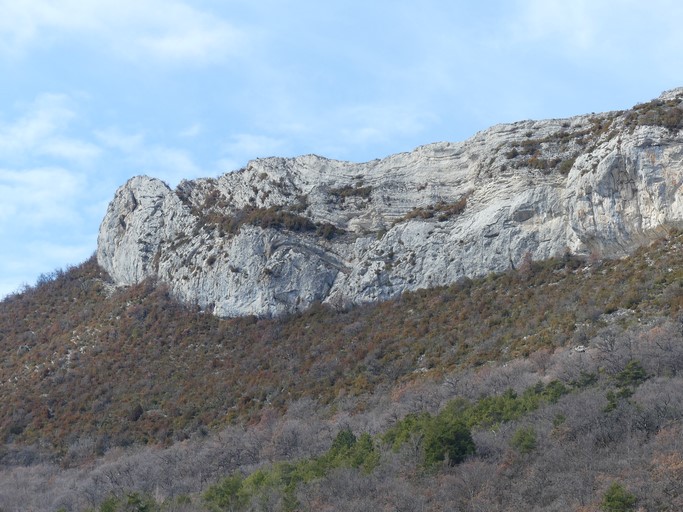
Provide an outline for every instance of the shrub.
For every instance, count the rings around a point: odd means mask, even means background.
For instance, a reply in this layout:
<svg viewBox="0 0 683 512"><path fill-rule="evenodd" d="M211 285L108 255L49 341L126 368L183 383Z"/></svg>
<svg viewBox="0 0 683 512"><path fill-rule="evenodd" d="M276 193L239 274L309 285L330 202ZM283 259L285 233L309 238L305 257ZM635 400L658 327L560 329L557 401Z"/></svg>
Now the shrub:
<svg viewBox="0 0 683 512"><path fill-rule="evenodd" d="M340 235L345 233L345 229L338 228L334 225L327 222L317 224L316 235L327 240L332 240L335 236Z"/></svg>
<svg viewBox="0 0 683 512"><path fill-rule="evenodd" d="M559 170L561 174L565 175L569 174L570 171L574 164L576 160L576 157L572 157L562 161L559 166Z"/></svg>
<svg viewBox="0 0 683 512"><path fill-rule="evenodd" d="M131 492L124 497L119 498L111 496L102 502L99 507L99 512L155 512L160 510L160 508L152 497L135 492Z"/></svg>
<svg viewBox="0 0 683 512"><path fill-rule="evenodd" d="M426 207L416 207L405 215L394 222L396 224L418 218L427 220L437 216L437 219L441 222L448 220L451 217L459 215L463 213L467 206L467 195L463 195L458 201L452 203L448 203L441 201Z"/></svg>
<svg viewBox="0 0 683 512"><path fill-rule="evenodd" d="M606 492L601 503L601 510L605 512L626 512L634 510L637 500L636 496L625 489L621 484L614 481Z"/></svg>
<svg viewBox="0 0 683 512"><path fill-rule="evenodd" d="M359 197L363 199L369 199L371 195L372 191L372 186L367 186L363 187L361 182L357 182L355 186L348 185L338 188L330 189L329 193L334 196L340 198L343 203L346 198L353 197Z"/></svg>
<svg viewBox="0 0 683 512"><path fill-rule="evenodd" d="M519 428L514 434L510 442L511 446L521 454L528 454L535 450L537 444L536 431L531 427L527 428Z"/></svg>
<svg viewBox="0 0 683 512"><path fill-rule="evenodd" d="M227 510L238 509L242 507L246 504L246 498L241 491L244 479L240 473L236 473L227 477L217 484L210 487L204 494L204 499L211 510Z"/></svg>
<svg viewBox="0 0 683 512"><path fill-rule="evenodd" d="M418 433L423 433L431 418L428 413L417 414L411 413L398 422L392 427L386 431L381 439L390 446L394 451L398 451L399 448L410 439L413 434Z"/></svg>
<svg viewBox="0 0 683 512"><path fill-rule="evenodd" d="M360 468L368 474L379 464L379 454L370 435L366 433L357 438L348 427L339 431L329 450L319 457L303 459L295 462L280 462L257 470L245 478L239 473L234 473L217 484L210 487L204 494L204 500L210 510L239 510L245 507L255 498L263 497L269 492L281 493L284 506L283 510L300 510L295 494L298 486L325 477L334 469L346 467Z"/></svg>
<svg viewBox="0 0 683 512"><path fill-rule="evenodd" d="M351 430L347 427L339 431L331 447L330 451L334 456L338 456L338 455L348 451L355 445L357 440L356 437Z"/></svg>
<svg viewBox="0 0 683 512"><path fill-rule="evenodd" d="M329 451L316 461L316 466L320 469L323 474L333 468L346 467L362 468L367 472L372 471L379 461L379 454L374 445L372 438L369 434L363 433L358 439L349 428L345 428L338 433Z"/></svg>
<svg viewBox="0 0 683 512"><path fill-rule="evenodd" d="M471 428L495 428L502 423L515 420L536 409L544 403L554 403L562 396L568 393L569 389L559 381L553 381L546 385L539 381L536 385L529 387L519 396L511 388L502 394L484 397L473 403L461 398L451 400L437 416L433 417L426 413L408 415L385 432L381 439L395 451L411 439L421 440L421 445L424 451L425 465L430 466L442 461L448 461L449 466L464 461L467 455L475 452L475 446L470 433ZM523 453L530 451L536 446L536 432L527 428L520 436L517 447Z"/></svg>
<svg viewBox="0 0 683 512"><path fill-rule="evenodd" d="M151 497L147 496L140 495L139 493L131 493L127 495L126 505L128 506L124 509L127 512L152 512L159 509L158 508L155 501Z"/></svg>
<svg viewBox="0 0 683 512"><path fill-rule="evenodd" d="M560 397L568 393L569 391L565 385L561 381L555 380L548 383L545 388L540 394L551 403L556 403Z"/></svg>
<svg viewBox="0 0 683 512"><path fill-rule="evenodd" d="M625 121L627 126L660 126L672 130L680 129L683 125L683 111L680 106L679 99L665 101L657 99L643 104L637 105L627 115Z"/></svg>
<svg viewBox="0 0 683 512"><path fill-rule="evenodd" d="M475 452L475 445L470 431L462 420L446 412L438 415L428 426L425 433L424 443L425 459L425 465L432 466L440 462L444 461L450 466L456 465Z"/></svg>
<svg viewBox="0 0 683 512"><path fill-rule="evenodd" d="M636 387L645 381L648 377L646 372L638 361L632 360L627 363L624 369L615 376L615 379L618 385L623 388L628 387Z"/></svg>

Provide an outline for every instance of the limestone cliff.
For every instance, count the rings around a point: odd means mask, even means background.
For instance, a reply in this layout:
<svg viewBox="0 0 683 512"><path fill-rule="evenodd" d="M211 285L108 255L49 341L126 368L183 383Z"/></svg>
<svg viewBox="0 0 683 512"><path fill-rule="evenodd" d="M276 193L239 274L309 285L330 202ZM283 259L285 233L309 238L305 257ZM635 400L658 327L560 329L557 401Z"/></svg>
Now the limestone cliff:
<svg viewBox="0 0 683 512"><path fill-rule="evenodd" d="M98 261L118 284L126 285L151 277L167 283L178 297L222 316L271 315L301 310L318 301L340 306L390 298L401 292L452 283L464 276L476 276L517 266L524 258L543 259L567 252L618 257L660 235L667 227L683 225L683 88L627 111L581 116L563 120L530 121L494 126L461 143L434 143L408 152L361 164L335 161L311 155L289 159L269 158L252 161L243 169L217 177L182 182L175 191L155 178L135 177L118 189L99 230Z"/></svg>

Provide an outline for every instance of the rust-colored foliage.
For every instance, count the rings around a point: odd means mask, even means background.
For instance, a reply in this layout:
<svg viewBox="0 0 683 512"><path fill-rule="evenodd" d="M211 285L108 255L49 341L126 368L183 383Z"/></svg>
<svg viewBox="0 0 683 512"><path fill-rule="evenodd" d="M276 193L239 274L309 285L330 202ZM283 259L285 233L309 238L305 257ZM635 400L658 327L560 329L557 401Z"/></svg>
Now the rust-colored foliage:
<svg viewBox="0 0 683 512"><path fill-rule="evenodd" d="M40 440L60 449L81 436L92 436L101 449L138 442L167 443L182 439L200 429L238 421L256 421L264 406L284 410L295 398L310 397L323 403L373 392L379 384L385 387L438 377L451 370L524 355L574 342L578 324L583 335L589 334L603 313L625 308L637 310L640 317L664 311L677 316L683 302L683 271L678 264L683 246L682 236L674 235L626 260L585 263L571 256L541 263L529 262L523 269L441 288L406 293L395 300L337 311L318 305L301 314L272 319L218 319L195 308L178 304L164 285L149 282L108 292L107 277L92 258L80 266L46 276L36 285L0 302L0 435L5 442L31 443Z"/></svg>

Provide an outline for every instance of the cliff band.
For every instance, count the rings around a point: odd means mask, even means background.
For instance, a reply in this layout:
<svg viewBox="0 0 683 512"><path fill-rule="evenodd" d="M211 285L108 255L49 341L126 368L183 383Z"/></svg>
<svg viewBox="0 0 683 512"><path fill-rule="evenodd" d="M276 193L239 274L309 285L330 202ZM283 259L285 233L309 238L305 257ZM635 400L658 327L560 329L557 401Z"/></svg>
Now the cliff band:
<svg viewBox="0 0 683 512"><path fill-rule="evenodd" d="M119 286L151 278L167 283L178 298L221 316L274 315L301 310L318 301L339 307L391 298L404 291L449 284L463 277L473 277L518 266L526 259L540 260L566 253L612 257L624 255L683 222L683 89L677 89L627 111L579 116L563 120L527 121L495 126L459 143L436 143L360 165L309 155L290 159L268 158L251 161L244 169L215 178L182 181L174 191L158 179L143 176L132 178L116 192L99 230L97 260Z"/></svg>

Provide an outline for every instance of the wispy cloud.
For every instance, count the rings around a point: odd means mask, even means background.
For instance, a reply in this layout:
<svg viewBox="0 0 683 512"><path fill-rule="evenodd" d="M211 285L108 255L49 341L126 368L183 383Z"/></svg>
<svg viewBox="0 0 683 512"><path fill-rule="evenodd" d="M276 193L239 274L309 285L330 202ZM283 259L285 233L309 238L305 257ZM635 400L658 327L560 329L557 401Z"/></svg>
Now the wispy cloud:
<svg viewBox="0 0 683 512"><path fill-rule="evenodd" d="M179 181L185 178L194 178L206 174L194 161L191 155L185 150L164 146L152 146L143 153L136 155L144 173L152 175L161 178L172 186L176 185Z"/></svg>
<svg viewBox="0 0 683 512"><path fill-rule="evenodd" d="M28 154L54 157L69 161L83 162L96 158L100 152L98 147L90 142L69 136L68 131L69 125L76 115L67 96L54 94L43 94L27 107L22 115L17 119L4 123L0 122L0 153L5 159L22 157Z"/></svg>
<svg viewBox="0 0 683 512"><path fill-rule="evenodd" d="M0 297L17 290L21 284L33 284L38 274L83 261L93 250L93 221L83 214L82 207L88 200L89 188L86 176L74 171L57 167L41 167L43 168L0 169L0 239L4 241L0 246Z"/></svg>
<svg viewBox="0 0 683 512"><path fill-rule="evenodd" d="M668 39L668 34L679 35L678 21L683 13L683 5L673 0L652 0L645 2L634 0L605 0L598 2L587 0L575 0L571 2L560 0L526 0L518 3L515 16L511 18L509 25L513 43L518 44L540 43L560 48L569 56L580 57L591 63L596 61L608 65L605 61L621 60L624 55L633 62L634 51L639 52L642 47L648 54L648 58L653 57L659 52L668 54L671 48L657 48L661 41Z"/></svg>
<svg viewBox="0 0 683 512"><path fill-rule="evenodd" d="M230 139L224 146L224 151L232 157L243 157L250 158L272 156L283 150L285 145L285 140L279 138L263 135L244 133L233 135Z"/></svg>
<svg viewBox="0 0 683 512"><path fill-rule="evenodd" d="M363 146L382 143L397 137L416 134L422 131L431 119L432 114L419 110L416 105L378 104L366 104L362 105L355 105L344 110L343 115L346 126L341 127L340 132L346 145L359 145ZM339 112L340 118L343 112Z"/></svg>
<svg viewBox="0 0 683 512"><path fill-rule="evenodd" d="M398 97L385 102L369 103L352 103L341 105L322 115L315 106L302 103L288 112L282 110L269 126L270 135L242 134L233 138L226 148L230 157L234 158L238 156L243 160L260 156L300 154L302 150L340 159L357 159L354 155L365 155L369 159L385 156L382 147L393 147L397 141L414 138L424 131L429 124L435 121L435 114L422 106L421 101Z"/></svg>
<svg viewBox="0 0 683 512"><path fill-rule="evenodd" d="M98 140L104 145L111 149L115 149L127 153L138 151L143 147L145 137L143 133L135 133L133 134L125 133L118 128L111 127L104 129L95 131L95 134Z"/></svg>
<svg viewBox="0 0 683 512"><path fill-rule="evenodd" d="M144 133L110 129L91 131L78 99L66 95L42 94L32 101L16 105L12 112L0 112L0 182L0 238L4 243L0 245L0 297L16 289L21 282L33 283L38 272L47 272L70 263L78 263L95 250L97 226L116 187L132 174L151 174L173 184L185 177L194 177L205 174L194 161L189 150L160 143L149 143Z"/></svg>
<svg viewBox="0 0 683 512"><path fill-rule="evenodd" d="M570 2L564 2L552 0L532 0L523 4L520 18L515 21L514 27L517 38L528 41L535 40L549 39L576 50L583 51L594 46L596 39L599 35L596 24L600 18L594 17L595 3L578 0Z"/></svg>
<svg viewBox="0 0 683 512"><path fill-rule="evenodd" d="M201 168L197 165L189 151L181 148L147 142L144 134L140 133L129 134L117 128L109 128L96 132L96 138L108 149L118 151L132 167L132 172L139 174L148 174L159 178L173 185L177 184L181 179L197 177L204 174Z"/></svg>
<svg viewBox="0 0 683 512"><path fill-rule="evenodd" d="M85 178L76 173L62 168L47 168L12 170L0 169L0 195L3 199L0 203L0 233L9 229L16 230L17 225L27 229L50 223L71 222L77 220L76 209L77 200L84 195L85 187Z"/></svg>
<svg viewBox="0 0 683 512"><path fill-rule="evenodd" d="M98 47L105 52L111 52L123 59L149 63L150 59L166 63L203 64L212 63L243 53L248 46L249 35L218 16L191 6L184 2L176 0L100 0L96 2L84 2L80 0L64 0L57 2L46 0L0 0L0 52L7 55L19 56L31 47L49 44L57 40L77 40L85 36L89 38L92 47Z"/></svg>

